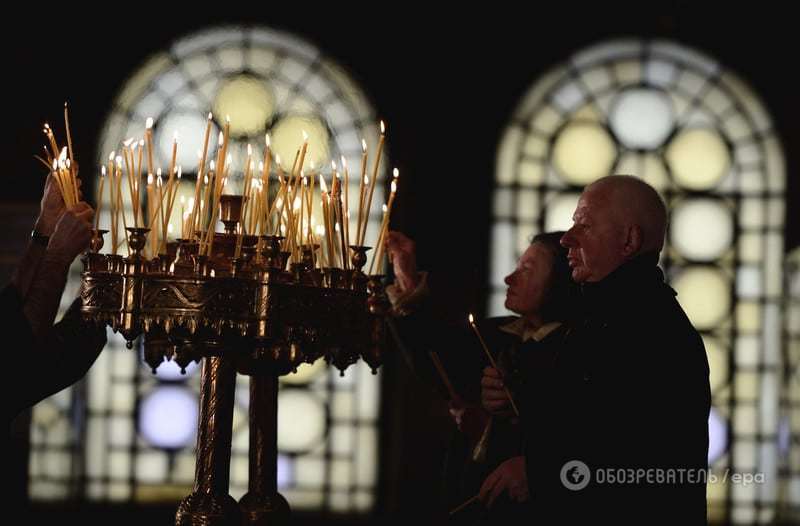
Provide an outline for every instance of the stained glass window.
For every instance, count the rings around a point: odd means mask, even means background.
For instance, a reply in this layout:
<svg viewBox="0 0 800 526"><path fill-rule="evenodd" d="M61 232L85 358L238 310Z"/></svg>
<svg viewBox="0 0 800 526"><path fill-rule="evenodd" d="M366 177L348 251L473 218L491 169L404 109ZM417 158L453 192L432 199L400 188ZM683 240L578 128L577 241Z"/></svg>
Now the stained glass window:
<svg viewBox="0 0 800 526"><path fill-rule="evenodd" d="M314 46L290 34L260 27L220 27L185 36L151 58L128 79L115 101L97 143L101 163L129 137L142 137L147 117L154 118L155 166L168 166L175 131L180 141L178 163L182 164L186 198L191 197L208 111L214 112L214 138L228 115L231 120L231 150L234 166L244 164L247 144L263 149L265 132L271 134L272 148L288 171L303 131L310 137L306 165L320 168L345 157L350 167L360 166L363 138L373 153L378 141L378 119L365 95L344 70ZM109 332L109 343L83 382L35 406L31 431L30 494L34 501L80 497L98 501L175 502L190 493L194 475L199 367L192 365L183 375L172 361L161 365L154 376L141 359L141 350L127 350L121 337ZM368 511L374 505L377 480L379 381L362 362L349 368L344 377L321 361L300 367L297 373L281 378L279 400L279 489L295 510ZM247 491L248 461L248 378L239 375L234 419L230 494L237 499ZM74 268L64 301L76 296L80 268ZM351 178L350 195L358 195L358 176ZM367 241L376 238L377 220L367 230ZM374 203L383 202L382 184L375 188ZM386 150L378 179L382 181L388 158ZM380 206L372 206L372 216L380 218ZM100 224L109 224L106 211Z"/></svg>
<svg viewBox="0 0 800 526"><path fill-rule="evenodd" d="M667 41L620 40L605 43L580 51L542 76L519 104L500 141L496 162L492 233L489 312L494 315L505 314L503 277L510 272L534 233L571 227L571 216L582 187L600 177L613 174L635 174L655 187L670 208L671 224L661 264L684 309L703 336L711 368L712 410L709 421L711 472L764 473L765 483L747 485L721 481L708 486L709 517L712 522L759 523L774 519L780 500L800 504L795 461L793 494L784 489L791 471L779 469L779 404L784 367L797 367L797 357L782 354L783 242L786 175L782 150L767 111L751 88L732 71L698 51Z"/></svg>

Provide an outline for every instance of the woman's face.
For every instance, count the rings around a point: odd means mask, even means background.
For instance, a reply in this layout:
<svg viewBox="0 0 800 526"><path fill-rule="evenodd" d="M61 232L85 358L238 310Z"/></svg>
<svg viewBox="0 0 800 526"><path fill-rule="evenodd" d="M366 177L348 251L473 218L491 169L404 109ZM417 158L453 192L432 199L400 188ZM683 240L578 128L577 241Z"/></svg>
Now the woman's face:
<svg viewBox="0 0 800 526"><path fill-rule="evenodd" d="M531 244L519 259L516 269L504 279L508 286L505 304L506 308L522 316L538 314L541 310L546 300L550 287L553 264L553 254L543 243L536 242Z"/></svg>

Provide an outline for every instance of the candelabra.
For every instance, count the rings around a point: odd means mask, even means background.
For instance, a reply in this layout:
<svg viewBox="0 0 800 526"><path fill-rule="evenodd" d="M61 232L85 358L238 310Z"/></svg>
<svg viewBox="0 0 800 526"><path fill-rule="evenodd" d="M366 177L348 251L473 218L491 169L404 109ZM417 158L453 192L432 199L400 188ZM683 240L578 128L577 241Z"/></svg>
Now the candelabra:
<svg viewBox="0 0 800 526"><path fill-rule="evenodd" d="M148 260L143 254L149 229L128 227L129 257L101 254L104 231L95 231L90 252L85 254L81 290L83 316L89 321L109 325L125 337L129 349L136 338L144 336L144 359L153 371L166 360L174 360L183 369L192 361L202 362L195 481L192 493L182 500L176 513L176 525L280 524L287 521L290 511L287 501L277 491L277 411L278 377L296 370L301 363L312 363L323 357L342 372L361 357L374 371L379 367L386 344L384 320L389 308L380 277L363 274L368 246L351 246L352 269L314 267L316 246L302 246L302 256L289 265L290 253L281 250L282 236L237 235L241 214L242 196L225 196L220 202L220 217L225 225L225 233L213 233L212 251L199 251L203 233L168 244L166 252ZM249 491L237 502L228 495L235 382L237 373L250 376L250 411Z"/></svg>

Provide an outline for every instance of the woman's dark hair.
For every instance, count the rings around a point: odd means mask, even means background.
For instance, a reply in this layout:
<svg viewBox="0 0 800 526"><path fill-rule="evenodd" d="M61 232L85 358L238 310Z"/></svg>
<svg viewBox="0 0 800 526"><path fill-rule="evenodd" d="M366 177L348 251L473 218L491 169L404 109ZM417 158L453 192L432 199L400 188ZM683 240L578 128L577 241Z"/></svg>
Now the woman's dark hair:
<svg viewBox="0 0 800 526"><path fill-rule="evenodd" d="M550 321L564 321L575 315L577 310L578 286L572 279L567 257L568 250L560 244L560 239L565 234L564 230L537 234L531 240L531 245L539 243L546 247L551 254L553 263L551 281L545 304L542 309L543 318Z"/></svg>

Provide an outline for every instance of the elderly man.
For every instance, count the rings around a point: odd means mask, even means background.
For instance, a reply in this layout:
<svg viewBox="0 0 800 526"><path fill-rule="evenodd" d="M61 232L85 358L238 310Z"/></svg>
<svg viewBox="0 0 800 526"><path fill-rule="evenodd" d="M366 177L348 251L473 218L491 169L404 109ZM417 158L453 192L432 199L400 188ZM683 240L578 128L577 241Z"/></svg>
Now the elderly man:
<svg viewBox="0 0 800 526"><path fill-rule="evenodd" d="M571 325L565 343L551 369L530 382L529 407L537 413L536 425L528 428L526 450L529 489L535 515L562 523L636 523L702 524L706 523L705 482L708 440L707 421L710 403L707 361L702 340L685 315L657 265L666 230L666 209L655 189L633 176L611 176L599 180L585 188L574 214L574 225L560 240L567 250L573 279L582 285L582 311Z"/></svg>

